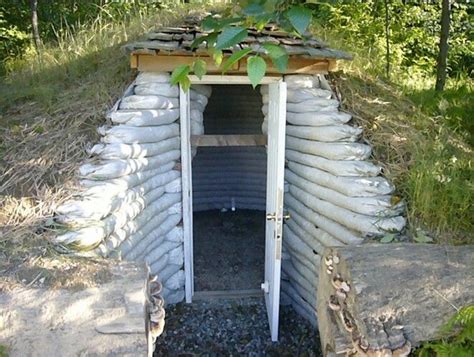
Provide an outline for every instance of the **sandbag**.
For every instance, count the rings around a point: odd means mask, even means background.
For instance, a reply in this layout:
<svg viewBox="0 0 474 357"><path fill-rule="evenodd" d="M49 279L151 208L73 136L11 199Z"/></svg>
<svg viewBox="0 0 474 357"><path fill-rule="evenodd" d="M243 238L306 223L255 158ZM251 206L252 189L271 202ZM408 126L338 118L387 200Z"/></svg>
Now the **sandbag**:
<svg viewBox="0 0 474 357"><path fill-rule="evenodd" d="M286 118L287 122L294 125L313 126L320 126L333 125L344 124L350 121L352 117L351 115L343 112L335 111L310 111L312 112L298 113L287 112Z"/></svg>
<svg viewBox="0 0 474 357"><path fill-rule="evenodd" d="M298 103L315 98L331 99L332 95L331 91L318 88L299 88L291 89L291 88L287 90L287 102L294 103Z"/></svg>
<svg viewBox="0 0 474 357"><path fill-rule="evenodd" d="M166 238L166 236L172 229L178 225L182 218L182 214L174 214L172 215L167 215L167 218L157 227L147 234L143 236L143 234L135 239L138 243L129 248L124 247L123 249L128 255L129 259L138 260L143 260L147 253L148 252L154 252L154 249L160 245ZM166 214L168 212L163 212Z"/></svg>
<svg viewBox="0 0 474 357"><path fill-rule="evenodd" d="M151 170L171 162L174 162L182 156L180 150L174 150L151 157L135 159L117 160L111 160L103 161L99 164L84 164L79 169L79 173L82 178L86 178L94 180L105 180L119 177L135 173L134 172Z"/></svg>
<svg viewBox="0 0 474 357"><path fill-rule="evenodd" d="M205 104L204 106L203 103L199 101L195 101L191 100L190 105L190 110L197 110L201 112L204 112L205 108Z"/></svg>
<svg viewBox="0 0 474 357"><path fill-rule="evenodd" d="M164 281L163 285L167 288L171 290L177 290L183 287L185 282L185 277L184 270L180 270L177 272L172 276L168 279Z"/></svg>
<svg viewBox="0 0 474 357"><path fill-rule="evenodd" d="M179 177L169 183L165 185L165 191L169 193L174 193L181 192L182 190L182 185L181 178Z"/></svg>
<svg viewBox="0 0 474 357"><path fill-rule="evenodd" d="M191 135L203 135L204 133L204 126L200 123L193 120L190 120Z"/></svg>
<svg viewBox="0 0 474 357"><path fill-rule="evenodd" d="M197 122L199 124L203 125L204 117L202 112L198 110L191 110L190 113L190 120Z"/></svg>
<svg viewBox="0 0 474 357"><path fill-rule="evenodd" d="M170 254L175 248L180 247L181 247L181 243L166 241L162 241L160 245L152 250L149 251L149 252L144 259L144 261L150 264L158 260L162 257L166 255L170 258ZM177 264L168 259L169 263L172 264L170 263ZM129 259L135 259L133 258L126 258Z"/></svg>
<svg viewBox="0 0 474 357"><path fill-rule="evenodd" d="M318 199L304 191L293 185L290 185L290 193L297 199L312 210L333 220L349 228L362 233L363 236L373 236L382 235L387 233L400 232L404 227L406 222L404 218L400 216L394 217L374 217L358 214L325 201Z"/></svg>
<svg viewBox="0 0 474 357"><path fill-rule="evenodd" d="M179 109L157 109L153 110L149 109L150 110L124 110L114 111L109 113L108 117L113 123L118 124L124 124L128 126L136 126L140 127L145 126L155 126L169 124L175 122L179 117Z"/></svg>
<svg viewBox="0 0 474 357"><path fill-rule="evenodd" d="M151 273L156 275L160 273L159 272L163 271L168 264L169 260L169 256L170 255L166 254L162 256L157 260L152 262L147 262L148 266L149 265Z"/></svg>
<svg viewBox="0 0 474 357"><path fill-rule="evenodd" d="M53 238L53 242L73 250L84 251L92 250L98 246L101 242L104 235L104 227L100 226L92 226L91 226L73 231L70 231L60 235Z"/></svg>
<svg viewBox="0 0 474 357"><path fill-rule="evenodd" d="M167 72L139 72L135 80L135 84L137 85L149 83L169 83L171 79L171 75Z"/></svg>
<svg viewBox="0 0 474 357"><path fill-rule="evenodd" d="M158 142L165 139L179 135L179 125L175 123L171 124L152 127L132 127L124 125L115 126L108 128L100 127L98 133L103 136L101 140L106 143L123 143L127 144L142 143L149 143Z"/></svg>
<svg viewBox="0 0 474 357"><path fill-rule="evenodd" d="M175 170L169 170L166 172L162 172L162 169L158 168L159 169L140 172L114 179L103 181L81 180L81 186L89 188L82 195L85 197L100 197L102 194L104 197L113 196L140 185L141 186L136 188L145 191L151 187L155 187L165 185L178 177L180 177L181 173ZM162 165L167 169L166 165Z"/></svg>
<svg viewBox="0 0 474 357"><path fill-rule="evenodd" d="M167 209L167 213L170 215L177 214L181 214L182 212L182 203L180 202L178 202L174 204Z"/></svg>
<svg viewBox="0 0 474 357"><path fill-rule="evenodd" d="M166 280L168 280L168 279L182 268L182 265L173 264L169 264L159 272L156 273L162 283Z"/></svg>
<svg viewBox="0 0 474 357"><path fill-rule="evenodd" d="M192 84L191 87L191 89L209 98L211 96L212 92L212 86L208 85L196 84Z"/></svg>
<svg viewBox="0 0 474 357"><path fill-rule="evenodd" d="M93 146L88 152L91 156L97 156L103 159L136 159L144 157L150 157L174 150L180 150L180 136L176 136L154 143L147 143L125 144L120 143L112 144L108 144L100 143Z"/></svg>
<svg viewBox="0 0 474 357"><path fill-rule="evenodd" d="M404 208L404 204L402 200L396 204L392 204L392 196L386 195L382 196L362 197L349 197L338 192L306 180L287 169L285 172L285 179L292 184L320 199L324 200L346 209L353 211L353 212L370 216L382 217L393 216L401 214Z"/></svg>
<svg viewBox="0 0 474 357"><path fill-rule="evenodd" d="M133 92L137 95L144 95L142 96L150 95L161 96L173 98L177 98L179 95L179 89L177 85L172 85L169 83L156 83L150 82L136 85Z"/></svg>
<svg viewBox="0 0 474 357"><path fill-rule="evenodd" d="M165 301L166 306L176 304L184 300L185 292L184 294L184 289L176 290L169 290L165 288L164 287L163 293L162 295Z"/></svg>
<svg viewBox="0 0 474 357"><path fill-rule="evenodd" d="M290 161L288 164L288 168L294 173L303 178L319 185L326 187L350 197L367 197L389 195L394 191L394 186L383 177L343 177L335 176L318 169Z"/></svg>
<svg viewBox="0 0 474 357"><path fill-rule="evenodd" d="M382 168L369 162L361 161L355 161L347 160L343 161L335 160L331 160L318 156L303 153L293 150L287 149L285 152L285 159L291 161L322 170L337 176L377 176L382 172Z"/></svg>
<svg viewBox="0 0 474 357"><path fill-rule="evenodd" d="M184 240L184 234L183 227L181 226L175 226L171 231L166 234L165 239L166 240L174 242L183 242Z"/></svg>
<svg viewBox="0 0 474 357"><path fill-rule="evenodd" d="M282 286L281 284L282 289L292 301L292 305L295 311L300 315L309 320L313 327L317 327L317 316L316 309L312 306L298 294L290 282L282 281Z"/></svg>
<svg viewBox="0 0 474 357"><path fill-rule="evenodd" d="M286 125L286 135L288 135L299 138L327 142L340 142L338 141L354 142L358 140L362 133L362 128L356 128L346 125L335 125L314 127L306 126L302 126Z"/></svg>
<svg viewBox="0 0 474 357"><path fill-rule="evenodd" d="M179 102L177 98L169 98L164 96L148 95L130 95L130 96L122 98L119 105L119 110L130 109L166 109L179 108Z"/></svg>
<svg viewBox="0 0 474 357"><path fill-rule="evenodd" d="M338 100L332 99L315 98L311 99L297 103L287 103L286 108L287 112L297 113L314 112L330 112L334 111L338 108L339 104Z"/></svg>
<svg viewBox="0 0 474 357"><path fill-rule="evenodd" d="M190 97L191 101L195 101L198 102L205 107L208 103L208 97L192 89L190 91Z"/></svg>
<svg viewBox="0 0 474 357"><path fill-rule="evenodd" d="M342 225L329 219L324 216L317 213L299 201L299 200L289 193L285 195L284 202L285 206L295 211L303 217L326 232L327 232L333 237L346 244L353 244L355 245L363 243L362 237L356 233L351 231Z"/></svg>
<svg viewBox="0 0 474 357"><path fill-rule="evenodd" d="M283 78L286 83L288 89L312 88L319 88L319 80L317 77L310 75L287 75Z"/></svg>
<svg viewBox="0 0 474 357"><path fill-rule="evenodd" d="M368 145L357 143L326 143L301 139L288 135L286 137L286 148L295 150L303 153L316 155L332 160L365 160L369 158L371 154L371 149Z"/></svg>
<svg viewBox="0 0 474 357"><path fill-rule="evenodd" d="M299 273L295 268L291 260L282 262L282 270L285 272L292 282L294 281L299 285L303 287L310 293L313 291L316 291L316 287L317 288L314 276L311 277L311 280L309 280Z"/></svg>
<svg viewBox="0 0 474 357"><path fill-rule="evenodd" d="M284 225L284 240L287 245L291 250L295 250L299 254L303 256L309 261L314 263L316 254L310 246L298 236L294 233L288 225Z"/></svg>

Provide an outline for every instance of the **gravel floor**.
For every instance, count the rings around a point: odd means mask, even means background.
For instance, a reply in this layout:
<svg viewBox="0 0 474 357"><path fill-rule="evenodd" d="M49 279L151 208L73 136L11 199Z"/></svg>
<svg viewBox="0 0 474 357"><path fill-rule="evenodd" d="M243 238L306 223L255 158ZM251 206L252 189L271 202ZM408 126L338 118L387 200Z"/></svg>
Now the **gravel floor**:
<svg viewBox="0 0 474 357"><path fill-rule="evenodd" d="M194 235L194 260L195 290L232 290L259 289L264 278L265 240L265 215L264 211L248 210L242 210L222 212L215 210L195 212L193 216Z"/></svg>
<svg viewBox="0 0 474 357"><path fill-rule="evenodd" d="M197 301L192 304L177 304L167 309L165 331L158 339L154 356L300 356L321 356L319 338L316 330L289 307L283 305L280 310L280 338L278 343L271 342L263 298L248 298L236 300Z"/></svg>

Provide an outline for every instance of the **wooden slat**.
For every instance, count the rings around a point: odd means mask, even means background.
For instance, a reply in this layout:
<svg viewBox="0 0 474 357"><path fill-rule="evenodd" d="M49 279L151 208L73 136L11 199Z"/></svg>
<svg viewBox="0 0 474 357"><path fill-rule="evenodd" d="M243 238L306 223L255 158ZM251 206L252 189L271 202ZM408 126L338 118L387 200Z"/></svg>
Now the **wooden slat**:
<svg viewBox="0 0 474 357"><path fill-rule="evenodd" d="M263 295L263 291L260 289L250 289L246 290L233 290L211 291L196 291L194 297L195 301L203 300L224 299L235 299L256 297L260 297Z"/></svg>
<svg viewBox="0 0 474 357"><path fill-rule="evenodd" d="M165 71L170 72L174 70L177 66L185 64L191 65L198 57L206 62L208 74L212 74L221 73L222 69L216 65L213 59L208 56L201 56L199 57L187 55L161 55L131 54L137 58L135 59L131 63L132 68L138 68L139 71ZM292 56L289 60L287 69L284 74L294 74L298 73L309 74L327 74L335 65L326 59L320 59L308 58L296 56ZM246 58L233 65L226 74L247 74L247 65ZM281 75L277 68L275 68L270 60L266 58L267 66L266 75Z"/></svg>
<svg viewBox="0 0 474 357"><path fill-rule="evenodd" d="M266 145L267 141L266 135L192 135L191 138L191 145L194 147L205 147L228 146L262 146Z"/></svg>
<svg viewBox="0 0 474 357"><path fill-rule="evenodd" d="M192 84L231 84L235 85L246 84L250 85L251 83L247 75L203 75L201 79L194 75L190 75L189 78ZM275 75L271 76L266 76L261 80L260 84L264 85L280 81L282 77L281 75Z"/></svg>

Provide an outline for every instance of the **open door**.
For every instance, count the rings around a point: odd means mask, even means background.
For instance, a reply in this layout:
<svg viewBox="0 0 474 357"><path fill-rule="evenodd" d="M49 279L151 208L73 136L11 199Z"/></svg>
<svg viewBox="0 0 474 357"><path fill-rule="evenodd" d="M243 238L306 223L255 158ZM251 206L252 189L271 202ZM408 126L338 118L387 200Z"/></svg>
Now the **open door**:
<svg viewBox="0 0 474 357"><path fill-rule="evenodd" d="M269 84L267 164L266 220L265 257L265 279L262 288L265 294L265 299L271 334L272 341L278 341L280 293L281 259L282 243L283 213L284 178L285 129L286 117L286 83L282 81Z"/></svg>

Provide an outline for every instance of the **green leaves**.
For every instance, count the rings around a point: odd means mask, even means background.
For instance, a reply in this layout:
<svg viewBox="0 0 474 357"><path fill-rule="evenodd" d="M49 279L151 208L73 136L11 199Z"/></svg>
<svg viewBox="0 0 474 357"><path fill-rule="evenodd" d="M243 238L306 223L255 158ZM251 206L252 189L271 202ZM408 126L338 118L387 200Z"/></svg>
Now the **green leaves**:
<svg viewBox="0 0 474 357"><path fill-rule="evenodd" d="M206 74L207 70L207 65L205 61L201 59L198 59L194 62L193 67L193 71L196 76L200 79Z"/></svg>
<svg viewBox="0 0 474 357"><path fill-rule="evenodd" d="M286 16L291 24L298 33L302 35L307 29L311 21L312 15L311 10L302 6L293 6L286 12Z"/></svg>
<svg viewBox="0 0 474 357"><path fill-rule="evenodd" d="M414 240L419 243L432 243L433 241L434 240L430 237L421 232L417 232L415 236L414 235Z"/></svg>
<svg viewBox="0 0 474 357"><path fill-rule="evenodd" d="M190 87L191 83L188 76L191 69L189 65L181 65L177 67L176 67L174 71L172 72L171 79L170 81L172 85L175 85L179 83L183 88L186 92Z"/></svg>
<svg viewBox="0 0 474 357"><path fill-rule="evenodd" d="M228 71L232 66L234 64L251 52L252 52L252 49L248 48L247 48L234 53L227 59L222 68L222 73L224 73Z"/></svg>
<svg viewBox="0 0 474 357"><path fill-rule="evenodd" d="M225 49L233 46L237 44L243 40L247 37L247 29L240 27L227 27L217 36L217 40L215 48L219 50Z"/></svg>
<svg viewBox="0 0 474 357"><path fill-rule="evenodd" d="M288 61L289 56L284 48L280 46L268 43L267 43L263 45L263 46L267 52L269 57L271 58L272 62L277 69L281 72L283 73L287 69Z"/></svg>
<svg viewBox="0 0 474 357"><path fill-rule="evenodd" d="M387 234L379 240L381 241L379 242L384 243L389 243L393 241L395 239L396 235L397 234L389 233L391 234Z"/></svg>
<svg viewBox="0 0 474 357"><path fill-rule="evenodd" d="M254 88L258 85L264 76L266 71L266 64L263 58L256 56L252 56L247 58L247 68L248 76L250 80L253 87Z"/></svg>

